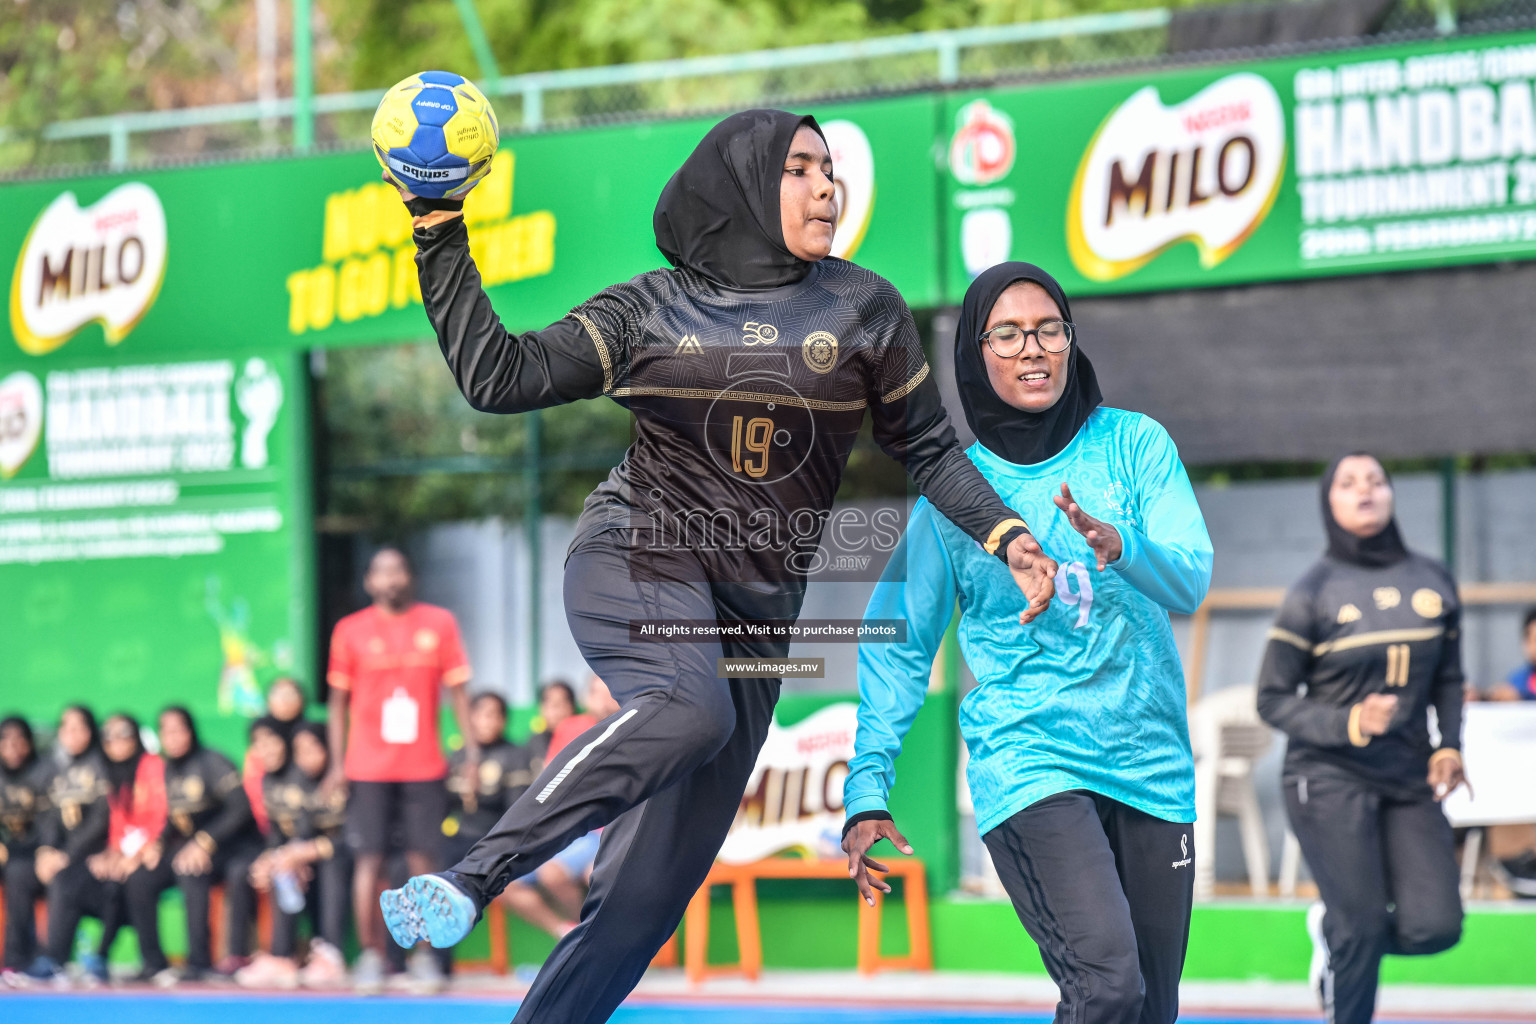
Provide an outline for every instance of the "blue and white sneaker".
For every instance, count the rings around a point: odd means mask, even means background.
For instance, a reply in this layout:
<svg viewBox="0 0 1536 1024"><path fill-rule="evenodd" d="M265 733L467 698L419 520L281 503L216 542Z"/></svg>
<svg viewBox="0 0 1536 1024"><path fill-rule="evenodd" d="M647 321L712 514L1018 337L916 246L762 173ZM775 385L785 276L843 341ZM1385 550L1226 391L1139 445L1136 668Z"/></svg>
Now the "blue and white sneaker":
<svg viewBox="0 0 1536 1024"><path fill-rule="evenodd" d="M380 903L385 923L396 943L407 950L423 939L438 949L456 945L470 933L479 917L479 909L472 897L449 879L439 873L412 877L403 887L381 893Z"/></svg>

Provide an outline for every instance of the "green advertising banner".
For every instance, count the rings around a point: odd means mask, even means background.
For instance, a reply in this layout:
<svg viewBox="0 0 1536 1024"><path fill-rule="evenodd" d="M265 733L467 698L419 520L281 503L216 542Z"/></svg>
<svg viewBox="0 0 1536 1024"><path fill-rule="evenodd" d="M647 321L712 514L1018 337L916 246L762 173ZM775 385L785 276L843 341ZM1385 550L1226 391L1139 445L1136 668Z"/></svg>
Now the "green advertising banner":
<svg viewBox="0 0 1536 1024"><path fill-rule="evenodd" d="M309 675L313 661L313 567L309 477L307 369L296 352L259 353L232 347L216 353L157 359L126 353L115 359L51 359L47 369L0 372L0 707L50 721L67 702L85 701L101 715L121 708L145 714L169 703L184 703L197 715L208 740L239 750L248 718L262 712L264 687L278 674Z"/></svg>
<svg viewBox="0 0 1536 1024"><path fill-rule="evenodd" d="M1536 34L1435 41L1090 81L1072 81L946 96L948 268L946 298L958 303L968 282L985 267L1010 258L1039 263L1058 277L1070 294L1100 294L1194 287L1536 257Z"/></svg>
<svg viewBox="0 0 1536 1024"><path fill-rule="evenodd" d="M210 165L0 187L7 214L0 226L0 253L8 254L12 269L7 340L0 341L0 365L30 365L62 355L126 360L134 355L281 346L305 348L430 338L430 327L421 309L407 214L368 151L261 162ZM499 314L515 329L543 326L608 285L662 265L650 221L658 192L714 121L695 119L508 138L466 207L474 252ZM916 306L939 301L937 195L931 154L935 109L932 98L912 97L815 108L835 156L842 212L835 251L887 275Z"/></svg>

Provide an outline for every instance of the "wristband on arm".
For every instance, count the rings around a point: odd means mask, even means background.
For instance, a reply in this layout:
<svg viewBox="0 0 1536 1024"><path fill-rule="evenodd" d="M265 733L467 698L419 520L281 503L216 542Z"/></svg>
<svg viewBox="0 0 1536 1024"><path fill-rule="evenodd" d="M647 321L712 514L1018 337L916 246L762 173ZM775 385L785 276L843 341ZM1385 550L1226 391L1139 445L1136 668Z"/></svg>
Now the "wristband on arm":
<svg viewBox="0 0 1536 1024"><path fill-rule="evenodd" d="M893 821L892 815L886 810L880 809L874 809L853 814L846 820L842 830L842 837L846 838L849 831L860 822L870 820L882 820Z"/></svg>

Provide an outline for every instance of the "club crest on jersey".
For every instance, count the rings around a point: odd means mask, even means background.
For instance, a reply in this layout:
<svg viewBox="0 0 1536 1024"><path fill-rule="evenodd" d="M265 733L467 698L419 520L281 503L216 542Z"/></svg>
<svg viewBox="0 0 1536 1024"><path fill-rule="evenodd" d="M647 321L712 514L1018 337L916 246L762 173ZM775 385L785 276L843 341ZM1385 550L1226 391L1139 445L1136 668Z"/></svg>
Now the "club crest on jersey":
<svg viewBox="0 0 1536 1024"><path fill-rule="evenodd" d="M702 353L702 347L696 334L690 333L681 336L675 348L675 354L697 354Z"/></svg>
<svg viewBox="0 0 1536 1024"><path fill-rule="evenodd" d="M1362 618L1362 613L1360 609L1352 603L1347 603L1339 608L1336 620L1338 624L1346 624L1358 621Z"/></svg>
<svg viewBox="0 0 1536 1024"><path fill-rule="evenodd" d="M1386 586L1373 589L1373 600L1379 610L1388 610L1397 607L1401 604L1401 592L1395 587Z"/></svg>
<svg viewBox="0 0 1536 1024"><path fill-rule="evenodd" d="M830 371L836 363L838 350L838 339L827 331L815 331L804 338L802 345L802 354L805 364L811 371L824 374Z"/></svg>
<svg viewBox="0 0 1536 1024"><path fill-rule="evenodd" d="M1443 597L1436 591L1429 588L1421 588L1414 592L1411 598L1411 608L1423 618L1438 618L1443 612Z"/></svg>
<svg viewBox="0 0 1536 1024"><path fill-rule="evenodd" d="M778 329L770 323L750 321L743 324L743 344L749 346L770 345L776 342L778 338Z"/></svg>

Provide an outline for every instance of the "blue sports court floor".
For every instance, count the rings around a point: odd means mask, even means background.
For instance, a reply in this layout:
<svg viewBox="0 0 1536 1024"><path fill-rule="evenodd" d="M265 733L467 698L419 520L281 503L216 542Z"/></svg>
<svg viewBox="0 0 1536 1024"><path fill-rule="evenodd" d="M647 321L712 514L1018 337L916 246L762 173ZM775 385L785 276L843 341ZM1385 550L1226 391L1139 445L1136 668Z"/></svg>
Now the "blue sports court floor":
<svg viewBox="0 0 1536 1024"><path fill-rule="evenodd" d="M403 997L366 999L350 996L132 993L19 993L0 993L0 1017L8 1024L58 1024L77 1020L115 1024L433 1024L506 1024L516 1007L513 1000L448 996L428 999ZM1050 1016L1039 1011L1010 1012L1003 1008L895 1007L891 1006L733 1000L727 1003L697 1002L640 1002L624 1006L613 1018L614 1024L1048 1024ZM1315 1024L1320 1016L1236 1016L1198 1012L1183 1015L1183 1019L1202 1024ZM1465 1024L1501 1024L1521 1017L1498 1016L1458 1018ZM1396 1024L1445 1024L1445 1016L1428 1023L1395 1016L1386 1019Z"/></svg>

